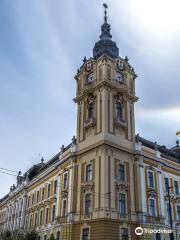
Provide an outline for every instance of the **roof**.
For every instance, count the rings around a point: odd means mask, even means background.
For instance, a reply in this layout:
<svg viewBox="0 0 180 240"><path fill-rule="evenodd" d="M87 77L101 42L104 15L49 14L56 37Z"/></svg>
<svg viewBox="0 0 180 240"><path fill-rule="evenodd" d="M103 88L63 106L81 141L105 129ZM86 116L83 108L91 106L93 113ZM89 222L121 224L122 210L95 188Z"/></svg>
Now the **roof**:
<svg viewBox="0 0 180 240"><path fill-rule="evenodd" d="M162 156L163 157L178 163L180 163L180 152L177 152L172 149L168 149L166 146L162 145L158 145L158 144L141 137L139 137L139 140L142 144L143 145L152 149L153 149L157 148L160 152Z"/></svg>

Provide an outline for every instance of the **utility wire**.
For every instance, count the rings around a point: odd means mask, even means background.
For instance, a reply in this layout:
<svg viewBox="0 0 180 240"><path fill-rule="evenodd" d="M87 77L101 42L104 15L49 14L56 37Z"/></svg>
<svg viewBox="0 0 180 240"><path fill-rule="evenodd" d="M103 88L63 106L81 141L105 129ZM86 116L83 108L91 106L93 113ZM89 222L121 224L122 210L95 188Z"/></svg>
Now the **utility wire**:
<svg viewBox="0 0 180 240"><path fill-rule="evenodd" d="M0 170L4 170L10 172L18 173L19 172L8 169L4 168L0 168Z"/></svg>
<svg viewBox="0 0 180 240"><path fill-rule="evenodd" d="M17 177L17 175L5 172L0 170L0 174L1 173L13 176Z"/></svg>

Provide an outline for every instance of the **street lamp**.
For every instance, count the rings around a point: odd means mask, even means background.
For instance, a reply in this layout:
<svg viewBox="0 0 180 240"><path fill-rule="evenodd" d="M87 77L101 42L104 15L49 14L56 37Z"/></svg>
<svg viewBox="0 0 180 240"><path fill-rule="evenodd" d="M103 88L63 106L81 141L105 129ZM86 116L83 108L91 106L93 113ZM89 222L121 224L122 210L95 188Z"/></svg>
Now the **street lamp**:
<svg viewBox="0 0 180 240"><path fill-rule="evenodd" d="M174 240L173 226L172 217L172 211L171 204L170 193L170 189L173 189L173 187L168 187L168 194L169 208L169 212L170 222L171 232L169 236L170 238L170 240Z"/></svg>

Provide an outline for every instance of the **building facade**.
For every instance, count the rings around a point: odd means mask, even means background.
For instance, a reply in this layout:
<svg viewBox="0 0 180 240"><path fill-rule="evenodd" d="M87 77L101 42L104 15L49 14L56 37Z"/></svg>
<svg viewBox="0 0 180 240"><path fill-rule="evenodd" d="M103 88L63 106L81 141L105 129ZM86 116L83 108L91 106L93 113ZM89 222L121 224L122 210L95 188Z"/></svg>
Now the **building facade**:
<svg viewBox="0 0 180 240"><path fill-rule="evenodd" d="M135 228L140 226L146 228L170 230L171 211L175 239L180 239L180 149L178 141L176 147L170 149L147 140L135 134L135 122L134 105L138 99L135 93L135 81L137 76L127 57L123 58L119 57L119 50L116 44L112 39L105 9L104 23L101 27L101 35L93 50L93 57L84 60L75 77L77 89L74 101L77 105L77 133L68 147L62 146L60 152L46 163L42 160L39 164L35 165L22 176L19 174L17 178L17 184L11 187L9 194L0 201L0 231L20 229L24 230L36 229L39 234L39 239L46 240L53 234L57 240L63 239L72 240L103 240L152 239L156 240L163 239L168 239L167 233L145 233L139 238L135 233Z"/></svg>

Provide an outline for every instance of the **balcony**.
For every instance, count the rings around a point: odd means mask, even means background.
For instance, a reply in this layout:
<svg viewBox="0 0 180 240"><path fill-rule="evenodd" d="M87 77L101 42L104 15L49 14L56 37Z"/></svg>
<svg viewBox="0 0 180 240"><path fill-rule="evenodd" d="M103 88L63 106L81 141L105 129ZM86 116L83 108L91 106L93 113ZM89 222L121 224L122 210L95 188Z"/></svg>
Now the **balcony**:
<svg viewBox="0 0 180 240"><path fill-rule="evenodd" d="M117 117L114 119L114 122L117 127L121 127L126 128L127 127L127 123L124 119Z"/></svg>
<svg viewBox="0 0 180 240"><path fill-rule="evenodd" d="M85 120L84 124L84 128L94 127L95 125L95 119L94 118L90 118L90 119Z"/></svg>

